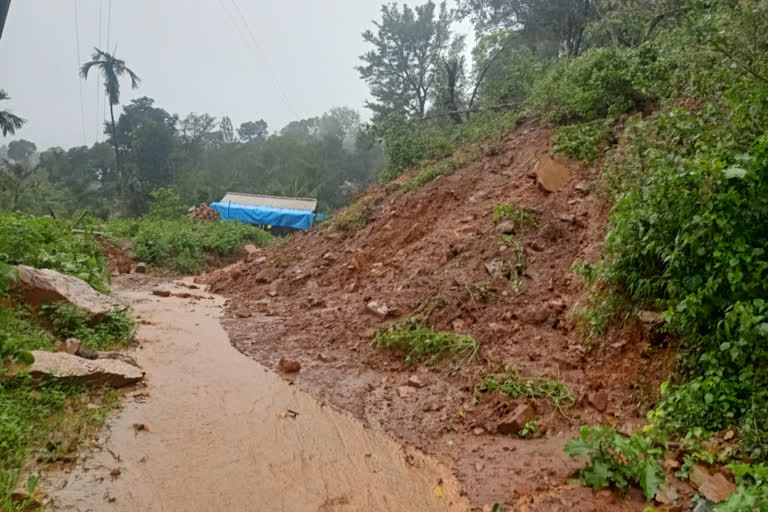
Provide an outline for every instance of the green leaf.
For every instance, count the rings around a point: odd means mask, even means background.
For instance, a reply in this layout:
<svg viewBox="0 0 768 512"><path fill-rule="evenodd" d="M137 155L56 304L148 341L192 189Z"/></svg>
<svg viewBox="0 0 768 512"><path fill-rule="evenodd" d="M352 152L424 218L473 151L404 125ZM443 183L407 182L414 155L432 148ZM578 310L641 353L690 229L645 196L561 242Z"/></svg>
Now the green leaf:
<svg viewBox="0 0 768 512"><path fill-rule="evenodd" d="M738 167L733 166L724 170L723 173L726 179L743 179L747 175L748 171L745 169Z"/></svg>

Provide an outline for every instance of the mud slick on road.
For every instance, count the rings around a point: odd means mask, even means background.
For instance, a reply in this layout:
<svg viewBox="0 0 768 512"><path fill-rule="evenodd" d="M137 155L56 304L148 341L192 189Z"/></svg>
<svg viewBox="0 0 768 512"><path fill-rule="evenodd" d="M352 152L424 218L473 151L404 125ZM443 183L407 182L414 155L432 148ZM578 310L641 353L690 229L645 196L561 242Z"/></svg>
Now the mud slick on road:
<svg viewBox="0 0 768 512"><path fill-rule="evenodd" d="M382 432L451 466L474 510L489 510L493 503L507 504L508 510L573 511L635 511L644 508L640 493L593 492L571 481L582 461L570 460L562 448L583 424L608 424L627 434L639 427L672 360L671 351L651 345L646 327L636 318L610 330L590 353L573 317L574 306L585 297L584 283L571 270L574 261L596 262L600 257L610 207L598 196L599 170L551 155L552 128L530 120L499 142L482 148L482 154L467 166L410 192L402 185L414 175L405 175L392 184L372 188L341 215L355 216L361 229L331 223L314 232L297 234L287 243L248 255L245 260L196 279L229 298L224 325L235 348L276 371L282 358L300 363L299 373L284 374L296 387L349 412L374 431ZM373 332L437 303L429 321L436 329L472 335L480 342L479 361L457 368L448 360L434 366L406 365L401 354L372 347ZM559 379L571 392L576 404L559 412L547 400L507 399L491 392L475 403L472 393L484 375L510 364L526 377ZM501 234L507 227L493 224L494 206L512 203L536 216L536 226L513 234L524 254L525 268L519 283L495 274L496 265L513 257ZM528 440L504 434L503 422L521 406L531 406L539 426ZM555 192L546 191L537 178L536 167L540 161L565 168L553 178Z"/></svg>
<svg viewBox="0 0 768 512"><path fill-rule="evenodd" d="M113 292L132 306L144 323L139 330L140 348L134 356L147 372L146 384L129 393L122 411L110 421L102 437L76 466L50 470L41 482L53 498L51 510L60 511L303 511L310 512L393 511L465 511L469 507L449 469L412 448L404 447L379 432L368 429L350 415L324 405L233 349L219 322L223 300L204 293L191 293L147 276L132 275L119 278ZM158 283L177 294L162 298L151 293Z"/></svg>

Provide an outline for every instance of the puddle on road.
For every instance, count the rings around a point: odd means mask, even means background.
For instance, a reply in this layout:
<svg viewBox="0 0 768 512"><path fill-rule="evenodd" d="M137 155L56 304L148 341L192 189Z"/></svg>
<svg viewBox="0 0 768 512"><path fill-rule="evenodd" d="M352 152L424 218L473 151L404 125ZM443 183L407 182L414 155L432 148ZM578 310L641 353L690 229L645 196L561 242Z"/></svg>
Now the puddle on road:
<svg viewBox="0 0 768 512"><path fill-rule="evenodd" d="M314 511L323 512L382 511L467 511L470 505L459 494L459 485L449 471L435 461L367 428L351 417L323 405L232 348L218 320L221 299L192 302L181 298L153 298L148 291L116 290L118 295L130 301L141 316L152 323L139 329L143 347L135 356L147 372L146 386L128 394L123 410L108 423L103 446L70 471L49 472L43 483L54 500L52 510L83 511ZM147 429L137 431L134 425L146 425Z"/></svg>

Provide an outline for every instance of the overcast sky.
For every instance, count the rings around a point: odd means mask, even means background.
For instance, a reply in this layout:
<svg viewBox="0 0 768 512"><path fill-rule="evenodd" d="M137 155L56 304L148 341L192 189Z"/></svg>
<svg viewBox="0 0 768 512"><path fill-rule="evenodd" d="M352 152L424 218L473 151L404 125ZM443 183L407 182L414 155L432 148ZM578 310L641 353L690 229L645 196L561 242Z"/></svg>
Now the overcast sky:
<svg viewBox="0 0 768 512"><path fill-rule="evenodd" d="M34 141L40 150L52 146L68 147L102 140L103 94L97 102L97 74L82 83L78 76L78 64L88 60L94 46L111 47L142 79L141 87L134 91L125 83L121 90L121 103L147 95L171 113L207 112L217 117L229 115L236 126L247 120L265 119L273 132L294 119L318 116L332 107L344 105L359 109L364 117L368 115L363 106L369 90L354 68L366 47L360 35L379 16L380 0L111 0L111 17L109 13L110 0L12 0L0 46L0 88L6 89L13 99L0 105L29 121L14 137ZM79 31L79 59L75 22L75 1ZM0 146L13 139L0 138ZM405 1L413 6L424 1ZM250 26L254 42L244 24Z"/></svg>

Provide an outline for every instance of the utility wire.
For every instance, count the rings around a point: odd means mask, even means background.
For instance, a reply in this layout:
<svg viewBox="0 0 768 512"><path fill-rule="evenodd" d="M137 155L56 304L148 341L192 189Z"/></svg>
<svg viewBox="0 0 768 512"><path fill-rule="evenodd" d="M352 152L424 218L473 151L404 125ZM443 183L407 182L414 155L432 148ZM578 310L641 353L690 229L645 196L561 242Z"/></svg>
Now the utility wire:
<svg viewBox="0 0 768 512"><path fill-rule="evenodd" d="M83 143L87 145L85 114L83 96L83 80L78 72L79 84L79 97L80 103L81 123L83 139ZM78 17L77 0L73 0L74 7L75 21L76 49L77 64L78 68L81 64L80 55L80 48L79 25Z"/></svg>
<svg viewBox="0 0 768 512"><path fill-rule="evenodd" d="M281 85L265 51L263 54L264 60L275 86L280 92L284 102L297 119L301 117L291 104L284 89ZM259 43L250 27L244 14L235 0L230 0L239 15L253 45L257 51L261 51L261 46Z"/></svg>
<svg viewBox="0 0 768 512"><path fill-rule="evenodd" d="M99 127L99 123L100 119L99 115L100 93L100 88L97 80L96 91L96 142L99 142L100 138ZM98 37L98 48L101 49L102 43L102 10L103 4L102 0L97 0L99 4L99 19L98 30L99 28Z"/></svg>

